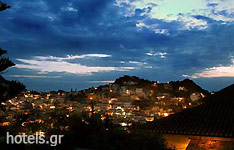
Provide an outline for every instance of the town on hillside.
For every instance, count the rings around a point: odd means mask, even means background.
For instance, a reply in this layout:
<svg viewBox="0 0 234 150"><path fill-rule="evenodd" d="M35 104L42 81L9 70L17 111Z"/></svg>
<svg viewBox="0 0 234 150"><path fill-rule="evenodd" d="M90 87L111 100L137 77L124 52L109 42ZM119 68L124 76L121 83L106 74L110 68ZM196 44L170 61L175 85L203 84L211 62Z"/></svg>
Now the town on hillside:
<svg viewBox="0 0 234 150"><path fill-rule="evenodd" d="M181 81L162 83L141 79L135 76L124 76L117 79L112 83L94 88L94 87L84 90L79 91L73 90L66 92L62 90L47 92L40 92L26 90L16 97L13 98L1 103L2 107L5 110L0 112L1 119L0 126L8 126L15 123L16 119L19 115L28 115L27 119L21 124L22 132L24 132L31 129L27 127L36 123L49 125L49 126L53 127L53 122L48 118L51 118L51 113L55 112L59 114L62 114L68 117L73 111L77 111L88 114L90 116L93 114L99 114L104 122L108 116L108 118L114 125L126 127L130 126L134 123L144 123L151 122L155 120L181 111L185 109L194 107L203 103L203 98L209 95L210 93L194 83L192 80L186 79ZM69 124L60 128L61 130L69 128ZM43 135L43 131L41 131Z"/></svg>

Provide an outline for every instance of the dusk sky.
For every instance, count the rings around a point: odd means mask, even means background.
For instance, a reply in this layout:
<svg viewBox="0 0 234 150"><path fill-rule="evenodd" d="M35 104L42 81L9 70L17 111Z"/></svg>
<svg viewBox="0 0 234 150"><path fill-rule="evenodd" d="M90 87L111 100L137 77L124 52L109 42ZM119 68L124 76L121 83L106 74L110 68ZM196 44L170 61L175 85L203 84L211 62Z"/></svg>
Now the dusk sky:
<svg viewBox="0 0 234 150"><path fill-rule="evenodd" d="M204 89L217 91L233 83L234 79L234 0L1 0L13 8L0 13L0 47L7 50L9 58L17 65L7 70L3 75L7 79L20 81L26 85L28 89L42 91L58 90L59 89L68 90L77 88L78 90L94 86L105 84L123 75L134 75L143 78L163 82L181 80L188 78L193 80Z"/></svg>

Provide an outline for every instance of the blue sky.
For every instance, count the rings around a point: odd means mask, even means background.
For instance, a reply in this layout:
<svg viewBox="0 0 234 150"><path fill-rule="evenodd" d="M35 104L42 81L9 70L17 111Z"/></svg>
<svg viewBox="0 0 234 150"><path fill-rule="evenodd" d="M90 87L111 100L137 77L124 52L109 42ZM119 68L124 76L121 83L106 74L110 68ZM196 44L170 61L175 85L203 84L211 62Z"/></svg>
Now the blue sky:
<svg viewBox="0 0 234 150"><path fill-rule="evenodd" d="M228 0L118 0L58 0L54 1L48 0L36 0L38 1L26 0L23 1L15 0L10 1L2 0L12 6L12 9L0 13L0 44L1 48L8 50L8 56L16 63L15 67L9 69L4 73L4 77L8 79L21 81L30 89L41 91L45 91L61 89L68 90L72 88L82 89L107 83L116 79L117 77L125 75L135 75L146 79L164 82L174 80L182 80L188 77L204 88L210 90L218 90L233 83L234 77L234 0Z"/></svg>

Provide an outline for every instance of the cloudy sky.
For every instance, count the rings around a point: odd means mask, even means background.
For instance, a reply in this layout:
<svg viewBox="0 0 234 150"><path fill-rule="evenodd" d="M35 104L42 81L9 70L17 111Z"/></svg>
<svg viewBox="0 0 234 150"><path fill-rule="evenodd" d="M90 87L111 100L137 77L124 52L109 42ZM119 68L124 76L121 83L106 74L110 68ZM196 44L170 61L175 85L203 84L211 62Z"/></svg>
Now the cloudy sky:
<svg viewBox="0 0 234 150"><path fill-rule="evenodd" d="M82 89L108 83L123 75L135 75L146 79L164 82L174 80L182 80L186 78L192 79L204 88L210 90L218 90L233 83L234 79L234 0L54 0L39 0L35 1L29 0L1 0L12 6L12 9L0 13L0 44L1 48L8 50L8 56L16 63L15 67L9 69L4 73L4 77L11 80L18 80L24 83L28 89L43 91L62 89L67 90L73 88Z"/></svg>

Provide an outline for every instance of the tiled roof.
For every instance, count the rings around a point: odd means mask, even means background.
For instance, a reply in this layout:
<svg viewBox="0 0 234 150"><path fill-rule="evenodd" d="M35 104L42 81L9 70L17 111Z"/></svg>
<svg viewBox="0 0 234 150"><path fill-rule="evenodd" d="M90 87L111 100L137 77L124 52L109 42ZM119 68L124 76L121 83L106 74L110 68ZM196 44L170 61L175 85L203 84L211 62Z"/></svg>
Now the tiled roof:
<svg viewBox="0 0 234 150"><path fill-rule="evenodd" d="M207 102L197 107L191 108L167 117L161 119L156 121L147 128L150 130L154 130L158 132L166 134L166 133L171 134L181 134L192 135L203 136L226 137L234 137L234 85L232 85L218 92L206 99Z"/></svg>

